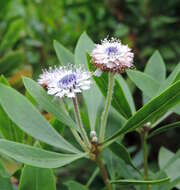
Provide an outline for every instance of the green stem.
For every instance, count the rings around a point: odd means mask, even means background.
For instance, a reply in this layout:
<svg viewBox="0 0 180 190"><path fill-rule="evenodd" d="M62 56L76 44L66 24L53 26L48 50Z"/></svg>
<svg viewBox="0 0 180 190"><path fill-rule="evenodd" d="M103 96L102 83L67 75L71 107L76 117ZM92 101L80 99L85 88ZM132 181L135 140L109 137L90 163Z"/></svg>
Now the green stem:
<svg viewBox="0 0 180 190"><path fill-rule="evenodd" d="M75 129L71 128L71 131L74 136L76 140L85 152L89 152L89 150L87 146L82 140L78 133Z"/></svg>
<svg viewBox="0 0 180 190"><path fill-rule="evenodd" d="M80 136L77 131L73 128L70 129L72 133L76 140L85 152L89 152L88 147L86 145L82 140ZM62 99L60 100L62 101L58 103L61 103L63 105L65 113L68 115L70 114L67 112L67 111L64 100Z"/></svg>
<svg viewBox="0 0 180 190"><path fill-rule="evenodd" d="M85 143L90 150L91 146L91 145L86 132L83 126L80 114L78 103L77 97L73 98L72 99L74 107L74 110L76 121L80 130L80 132Z"/></svg>
<svg viewBox="0 0 180 190"><path fill-rule="evenodd" d="M113 93L114 81L114 74L110 72L109 75L108 88L106 100L105 107L101 117L101 123L100 132L99 141L100 143L104 141L105 131L107 120L108 114L111 104L112 97Z"/></svg>
<svg viewBox="0 0 180 190"><path fill-rule="evenodd" d="M89 187L92 183L95 178L99 172L99 168L97 167L94 171L92 175L89 179L86 185L87 188L89 188Z"/></svg>
<svg viewBox="0 0 180 190"><path fill-rule="evenodd" d="M101 159L100 155L101 154L97 155L97 160L96 158L97 165L98 165L102 176L104 180L105 185L106 183L107 190L112 190L112 186L109 179L106 169Z"/></svg>
<svg viewBox="0 0 180 190"><path fill-rule="evenodd" d="M141 139L143 151L143 155L144 165L144 180L147 180L148 178L148 159L147 144L147 135L146 131L142 130L141 133ZM150 187L148 184L146 190L149 190L150 188Z"/></svg>

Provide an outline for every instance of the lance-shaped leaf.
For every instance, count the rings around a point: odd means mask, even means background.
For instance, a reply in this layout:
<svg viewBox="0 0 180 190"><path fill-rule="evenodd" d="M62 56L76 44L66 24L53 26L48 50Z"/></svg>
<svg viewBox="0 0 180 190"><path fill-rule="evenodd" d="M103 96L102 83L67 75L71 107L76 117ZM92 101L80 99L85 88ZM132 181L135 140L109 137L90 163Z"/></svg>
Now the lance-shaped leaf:
<svg viewBox="0 0 180 190"><path fill-rule="evenodd" d="M162 84L160 87L159 91L157 92L160 93L161 92L170 85L174 82L177 82L175 81L178 76L180 73L180 64L179 62L175 68L168 77Z"/></svg>
<svg viewBox="0 0 180 190"><path fill-rule="evenodd" d="M122 88L126 98L131 108L132 113L134 114L136 111L135 104L133 98L133 97L129 88L126 81L122 76L123 75L116 75L116 80L118 80L121 85Z"/></svg>
<svg viewBox="0 0 180 190"><path fill-rule="evenodd" d="M161 127L156 129L152 132L150 134L148 137L149 138L153 137L157 135L167 131L168 130L173 129L179 127L180 127L180 120L179 122L175 122Z"/></svg>
<svg viewBox="0 0 180 190"><path fill-rule="evenodd" d="M140 171L136 168L132 162L130 155L126 149L123 145L115 142L116 143L111 144L109 147L110 150L117 156L122 159L125 163L129 165L133 168L141 175Z"/></svg>
<svg viewBox="0 0 180 190"><path fill-rule="evenodd" d="M6 113L0 105L0 132L2 137L6 139L15 141L20 142L22 142L24 137L24 132L11 121ZM10 86L8 81L2 74L0 77L0 83L5 85Z"/></svg>
<svg viewBox="0 0 180 190"><path fill-rule="evenodd" d="M19 185L18 190L56 190L55 178L53 174L53 171L50 169L41 168L29 166L25 165L22 171Z"/></svg>
<svg viewBox="0 0 180 190"><path fill-rule="evenodd" d="M0 103L4 110L15 124L27 133L33 137L44 142L53 146L55 146L69 152L79 152L77 149L68 142L59 134L57 132L31 103L21 94L12 88L8 87L4 85L0 84Z"/></svg>
<svg viewBox="0 0 180 190"><path fill-rule="evenodd" d="M96 86L92 86L90 90L88 91L83 92L83 97L85 101L87 108L89 118L91 129L91 130L95 130L96 121L99 108L100 108L100 104L102 103L103 98L102 94L101 94Z"/></svg>
<svg viewBox="0 0 180 190"><path fill-rule="evenodd" d="M128 118L132 115L131 107L130 106L128 102L122 87L119 80L115 80L114 90L113 94L112 105L123 117ZM107 73L103 73L100 78L95 76L93 78L95 81L97 85L104 97L106 97L107 93L108 83L108 78ZM90 57L91 56L87 55L87 59L89 70L93 72L95 69L90 61Z"/></svg>
<svg viewBox="0 0 180 190"><path fill-rule="evenodd" d="M47 92L37 83L31 79L26 77L24 77L23 80L25 87L30 94L37 102L42 108L53 115L61 122L70 127L74 128L76 125L75 123L69 115L64 111L62 106L53 100L53 98L47 95Z"/></svg>
<svg viewBox="0 0 180 190"><path fill-rule="evenodd" d="M0 142L0 154L3 155L4 155L16 160L16 161L29 165L42 168L54 168L61 167L70 163L76 160L86 156L86 154L85 153L69 154L64 154L48 151L38 148L23 144L1 139Z"/></svg>
<svg viewBox="0 0 180 190"><path fill-rule="evenodd" d="M143 107L134 114L126 123L123 127L108 139L106 141L107 144L110 144L117 139L120 135L136 129L137 128L142 127L145 123L150 122L153 124L154 123L160 118L170 109L180 102L180 81L178 81L171 86L158 96L153 99Z"/></svg>
<svg viewBox="0 0 180 190"><path fill-rule="evenodd" d="M162 146L159 152L158 160L159 162L159 166L161 170L166 172L166 174L170 177L172 181L177 180L178 180L179 176L180 160L180 150L177 151L176 154L163 147ZM178 184L175 186L179 189L180 188L180 184Z"/></svg>
<svg viewBox="0 0 180 190"><path fill-rule="evenodd" d="M69 180L71 181L67 181L65 184L68 188L68 190L87 190L89 189L85 186L75 181Z"/></svg>
<svg viewBox="0 0 180 190"><path fill-rule="evenodd" d="M121 185L155 185L157 184L166 182L170 180L170 178L162 178L164 179L152 180L136 180L130 179L114 180L110 182L112 183L117 183Z"/></svg>
<svg viewBox="0 0 180 190"><path fill-rule="evenodd" d="M13 51L8 53L4 56L4 57L0 59L0 73L2 73L6 75L15 68L16 68L21 64L24 62L24 55L23 51Z"/></svg>
<svg viewBox="0 0 180 190"><path fill-rule="evenodd" d="M138 88L143 91L146 96L151 97L155 96L157 93L160 86L159 83L150 76L144 73L139 71L129 70L128 69L127 73L132 82L135 83Z"/></svg>
<svg viewBox="0 0 180 190"><path fill-rule="evenodd" d="M1 162L0 163L0 189L3 190L13 190L13 189L10 179L10 175L6 172L4 167L3 166Z"/></svg>
<svg viewBox="0 0 180 190"><path fill-rule="evenodd" d="M24 22L23 19L18 19L14 21L13 21L9 27L8 26L8 30L3 38L3 40L2 40L0 45L0 49L1 53L2 51L4 52L8 49L12 47L13 47L13 46L17 41L20 37L21 33L23 29Z"/></svg>
<svg viewBox="0 0 180 190"><path fill-rule="evenodd" d="M86 65L87 67L86 63L87 59L86 58L86 53L88 52L90 54L95 46L93 42L86 33L87 32L83 32L78 41L75 49L75 63L81 65Z"/></svg>
<svg viewBox="0 0 180 190"><path fill-rule="evenodd" d="M59 59L61 65L67 65L68 63L73 64L74 62L74 57L72 53L57 41L55 39L54 42L54 46L56 54L58 58L58 61Z"/></svg>
<svg viewBox="0 0 180 190"><path fill-rule="evenodd" d="M164 81L166 77L166 69L165 64L163 60L161 55L160 55L159 51L155 51L151 57L148 61L148 62L145 69L145 73L152 77L152 78L157 81L156 82L160 83L164 82Z"/></svg>

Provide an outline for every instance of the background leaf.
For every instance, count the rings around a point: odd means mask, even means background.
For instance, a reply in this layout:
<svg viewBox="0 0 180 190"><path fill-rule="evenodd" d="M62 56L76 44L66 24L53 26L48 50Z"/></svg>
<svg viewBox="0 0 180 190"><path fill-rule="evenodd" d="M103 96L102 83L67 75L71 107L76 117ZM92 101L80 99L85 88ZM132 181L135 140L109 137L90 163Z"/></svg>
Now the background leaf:
<svg viewBox="0 0 180 190"><path fill-rule="evenodd" d="M146 96L151 97L155 96L157 93L160 85L159 84L159 83L148 75L142 72L138 71L128 70L127 73L132 82L135 83L138 88L143 91Z"/></svg>
<svg viewBox="0 0 180 190"><path fill-rule="evenodd" d="M2 52L3 50L3 52L10 48L12 48L12 47L17 41L20 37L23 27L24 23L22 19L18 19L14 21L13 21L8 28L8 30L3 38L2 42L1 40L0 48L0 52Z"/></svg>
<svg viewBox="0 0 180 190"><path fill-rule="evenodd" d="M10 179L10 175L6 172L4 167L0 161L0 189L3 190L13 190L12 183L11 185Z"/></svg>
<svg viewBox="0 0 180 190"><path fill-rule="evenodd" d="M167 131L171 129L173 129L179 127L180 127L180 122L176 122L169 124L158 128L153 131L149 134L148 138L150 138L162 133Z"/></svg>
<svg viewBox="0 0 180 190"><path fill-rule="evenodd" d="M69 181L68 181L65 183L68 188L68 190L87 190L89 189L85 186L75 181L71 181L73 180Z"/></svg>
<svg viewBox="0 0 180 190"><path fill-rule="evenodd" d="M67 65L68 63L73 64L74 62L74 57L72 53L57 41L55 39L54 41L54 48L59 61L61 65Z"/></svg>
<svg viewBox="0 0 180 190"><path fill-rule="evenodd" d="M87 59L86 58L87 51L90 54L95 46L93 42L89 37L86 32L83 32L80 37L77 43L75 50L75 64L83 65L87 66L86 63Z"/></svg>
<svg viewBox="0 0 180 190"><path fill-rule="evenodd" d="M157 83L161 83L165 81L166 75L166 69L165 64L159 52L160 51L155 51L151 57L148 61L147 66L146 64L145 70L144 72L149 75L155 80L156 80Z"/></svg>
<svg viewBox="0 0 180 190"><path fill-rule="evenodd" d="M120 158L128 165L129 165L137 171L139 172L139 171L134 165L131 159L130 155L127 150L123 145L116 142L112 144L109 146L109 148L114 154Z"/></svg>
<svg viewBox="0 0 180 190"><path fill-rule="evenodd" d="M20 179L20 183L18 189L19 190L56 190L55 177L54 179L53 171L50 169L39 168L25 165L22 171L21 177Z"/></svg>
<svg viewBox="0 0 180 190"><path fill-rule="evenodd" d="M20 51L13 51L8 53L4 56L4 57L0 59L0 73L7 75L8 75L10 71L11 71L15 68L17 68L20 64L24 63L24 52Z"/></svg>
<svg viewBox="0 0 180 190"><path fill-rule="evenodd" d="M175 154L167 149L163 147L160 150L158 158L159 162L159 166L161 170L165 171L167 175L171 178L171 181L173 181L179 178L180 159L180 151L176 151L178 152ZM178 188L180 188L180 184L175 186Z"/></svg>

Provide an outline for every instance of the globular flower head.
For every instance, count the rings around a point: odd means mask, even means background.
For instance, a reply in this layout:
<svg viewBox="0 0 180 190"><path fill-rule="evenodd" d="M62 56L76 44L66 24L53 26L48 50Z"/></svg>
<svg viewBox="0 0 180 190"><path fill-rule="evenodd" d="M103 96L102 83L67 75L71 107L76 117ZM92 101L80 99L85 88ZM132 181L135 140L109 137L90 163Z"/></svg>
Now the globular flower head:
<svg viewBox="0 0 180 190"><path fill-rule="evenodd" d="M45 84L47 84L47 93L56 97L60 97L60 98L64 97L68 97L71 98L75 97L76 93L80 93L83 91L81 90L86 90L90 88L90 84L91 84L90 78L91 76L89 72L84 70L83 68L77 67L70 65L66 67L62 66L58 67L59 68L52 69L49 71L45 71L45 73L40 76L39 83L43 80L42 79L43 77L44 81L49 81Z"/></svg>
<svg viewBox="0 0 180 190"><path fill-rule="evenodd" d="M133 61L134 55L131 51L131 50L127 45L123 45L119 40L112 38L110 40L106 39L103 40L101 44L97 44L95 48L93 50L91 55L92 61L92 62L96 68L100 69L103 71L108 71L116 73L121 73L125 72L126 69L134 67L133 66Z"/></svg>

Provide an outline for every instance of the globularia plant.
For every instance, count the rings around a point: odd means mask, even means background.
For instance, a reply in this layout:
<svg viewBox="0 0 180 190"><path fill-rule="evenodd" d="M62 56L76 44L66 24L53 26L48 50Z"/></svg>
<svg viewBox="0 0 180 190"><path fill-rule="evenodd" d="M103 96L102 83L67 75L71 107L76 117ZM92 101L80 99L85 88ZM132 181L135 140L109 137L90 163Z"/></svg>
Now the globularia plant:
<svg viewBox="0 0 180 190"><path fill-rule="evenodd" d="M56 189L52 174L50 168L56 168L64 166L80 158L85 158L96 163L99 169L96 169L86 186L79 185L79 190L88 189L100 169L107 190L118 189L123 185L129 185L138 190L141 187L147 190L152 189L160 189L169 190L178 185L176 181L179 176L174 177L170 180L166 168L180 158L179 152L175 155L171 155L164 166L160 162L160 171L157 173L149 172L148 165L147 139L152 137L173 127L178 127L180 123L178 122L151 131L155 126L173 112L179 113L180 91L180 66L179 64L166 80L165 76L165 67L159 53L155 52L147 65L144 73L130 69L134 67L133 61L134 55L130 48L114 38L103 40L101 44L94 44L84 32L77 43L74 55L55 40L54 46L61 65L43 71L38 80L38 83L29 78L22 78L27 92L26 97L9 86L5 78L1 77L0 92L0 105L5 118L13 124L13 131L17 134L16 138L8 138L7 131L1 129L0 152L3 156L12 158L22 163L26 164L23 169L19 186L20 190L24 189L29 171L36 172L32 166L37 167L39 173L46 173L46 177L40 177L39 180L47 180L47 187L43 187L50 190ZM140 135L142 141L143 159L144 170L136 165L131 158L129 152L122 143L122 139L125 134L132 131L137 131ZM120 74L126 72L128 76L143 93L144 105L142 108L136 111L132 97L126 82ZM39 110L49 113L64 126L68 127L77 143L72 144L72 137L64 138L42 115ZM116 115L118 125L118 129L111 122L107 122L109 113ZM57 149L45 150L46 144L51 145ZM72 182L68 189L73 189ZM72 106L74 109L74 115L72 112ZM163 153L168 151L163 149ZM130 177L127 177L130 171ZM108 160L112 156L111 161Z"/></svg>

